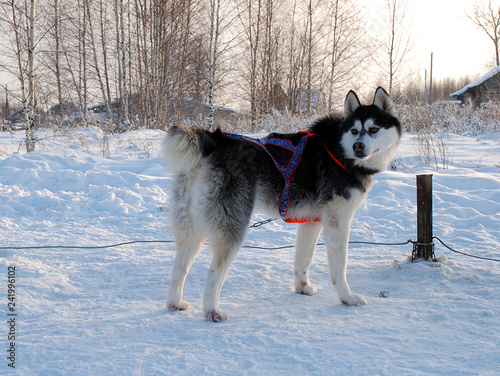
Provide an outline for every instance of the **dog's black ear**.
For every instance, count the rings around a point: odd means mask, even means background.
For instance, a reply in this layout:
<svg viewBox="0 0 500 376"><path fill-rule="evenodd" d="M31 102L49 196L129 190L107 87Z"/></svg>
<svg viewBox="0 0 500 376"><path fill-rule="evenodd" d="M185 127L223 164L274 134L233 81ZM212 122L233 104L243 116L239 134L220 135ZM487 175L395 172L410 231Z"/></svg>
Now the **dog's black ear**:
<svg viewBox="0 0 500 376"><path fill-rule="evenodd" d="M351 90L347 95L345 100L344 107L344 119L351 115L361 105L359 100L355 92Z"/></svg>
<svg viewBox="0 0 500 376"><path fill-rule="evenodd" d="M388 94L382 87L378 87L375 93L373 104L383 111L388 112L390 115L395 116L395 112L393 103Z"/></svg>

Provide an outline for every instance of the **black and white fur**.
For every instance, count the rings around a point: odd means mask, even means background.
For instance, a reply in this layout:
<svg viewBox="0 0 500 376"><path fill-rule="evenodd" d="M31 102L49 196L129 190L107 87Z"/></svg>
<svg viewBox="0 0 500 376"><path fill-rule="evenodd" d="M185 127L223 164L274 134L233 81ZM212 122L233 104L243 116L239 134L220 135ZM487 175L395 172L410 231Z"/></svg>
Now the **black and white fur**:
<svg viewBox="0 0 500 376"><path fill-rule="evenodd" d="M244 240L252 212L256 207L277 216L280 197L284 184L284 179L269 156L262 147L246 140L229 138L219 131L211 132L184 126L170 128L163 144L164 156L177 175L172 201L173 223L177 250L167 300L168 308L172 310L187 310L191 306L182 299L184 283L189 270L204 241L209 239L213 252L213 259L209 268L203 296L203 310L205 318L210 321L223 321L228 315L220 310L218 304L221 289L231 264ZM352 218L370 188L372 175L386 169L398 145L401 134L401 126L395 114L392 101L382 88L377 88L372 105L362 105L353 90L346 97L343 116L328 116L317 121L309 129L320 137L309 137L300 162L292 178L288 217L298 219L322 219L317 223L298 224L294 267L296 292L308 295L316 294L316 289L309 281L309 270L320 232L324 232L331 278L341 302L347 305L366 304L366 299L351 292L346 277L349 232ZM285 150L275 147L271 152L279 162L286 164L290 157ZM271 137L288 139L295 143L302 137L297 134L272 134ZM331 158L326 148L345 165L345 170Z"/></svg>

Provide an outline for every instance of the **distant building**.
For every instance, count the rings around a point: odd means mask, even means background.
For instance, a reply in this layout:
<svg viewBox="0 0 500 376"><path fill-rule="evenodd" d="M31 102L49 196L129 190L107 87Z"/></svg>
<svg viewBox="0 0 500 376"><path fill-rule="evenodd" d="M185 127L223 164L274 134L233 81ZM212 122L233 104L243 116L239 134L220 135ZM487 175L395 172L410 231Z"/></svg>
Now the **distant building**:
<svg viewBox="0 0 500 376"><path fill-rule="evenodd" d="M322 90L314 89L309 90L305 89L298 88L290 90L288 95L290 100L290 111L294 113L309 113L309 101L310 103L310 108L313 112L321 108L322 104L323 106L324 95Z"/></svg>
<svg viewBox="0 0 500 376"><path fill-rule="evenodd" d="M473 103L478 106L482 103L490 101L500 101L500 66L495 68L481 77L467 85L465 87L454 93L450 94L453 100L458 100L463 103L469 100Z"/></svg>

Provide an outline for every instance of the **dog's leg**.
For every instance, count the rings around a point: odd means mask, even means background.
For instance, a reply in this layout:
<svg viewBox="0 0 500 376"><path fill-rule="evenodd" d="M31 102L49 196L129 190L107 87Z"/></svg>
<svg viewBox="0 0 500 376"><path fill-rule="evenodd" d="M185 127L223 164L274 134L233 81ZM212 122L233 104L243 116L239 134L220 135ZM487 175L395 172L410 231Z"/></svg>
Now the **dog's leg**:
<svg viewBox="0 0 500 376"><path fill-rule="evenodd" d="M295 285L295 292L307 295L315 295L317 291L316 287L310 284L309 275L309 268L312 262L317 243L322 227L322 223L307 223L298 225L295 257L294 263Z"/></svg>
<svg viewBox="0 0 500 376"><path fill-rule="evenodd" d="M216 322L227 320L228 315L218 309L218 303L222 287L226 278L229 268L237 253L240 246L240 242L236 243L225 241L225 239L214 239L213 242L214 256L207 275L207 280L203 296L204 317L209 321Z"/></svg>
<svg viewBox="0 0 500 376"><path fill-rule="evenodd" d="M332 283L335 285L339 298L343 304L350 306L355 305L366 304L366 300L360 295L351 293L346 277L347 262L348 256L348 242L351 222L351 218L342 216L340 221L330 218L325 225L324 232L327 248L328 261Z"/></svg>
<svg viewBox="0 0 500 376"><path fill-rule="evenodd" d="M171 310L186 310L190 309L189 303L182 299L184 283L187 275L192 264L201 247L203 241L201 237L197 236L196 231L192 231L180 230L176 237L177 250L174 262L171 281L168 292L167 299L167 307Z"/></svg>

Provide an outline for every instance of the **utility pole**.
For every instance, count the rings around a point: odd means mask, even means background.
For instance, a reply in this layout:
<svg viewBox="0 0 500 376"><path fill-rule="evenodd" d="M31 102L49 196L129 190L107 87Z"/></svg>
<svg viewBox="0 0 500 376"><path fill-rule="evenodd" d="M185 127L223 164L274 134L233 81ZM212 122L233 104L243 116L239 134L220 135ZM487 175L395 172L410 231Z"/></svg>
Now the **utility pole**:
<svg viewBox="0 0 500 376"><path fill-rule="evenodd" d="M428 102L428 98L427 87L427 70L425 70L425 74L424 85L425 85L424 90L424 102L427 106Z"/></svg>
<svg viewBox="0 0 500 376"><path fill-rule="evenodd" d="M432 104L432 98L433 80L433 53L431 53L430 71L430 82L429 99L429 104Z"/></svg>

